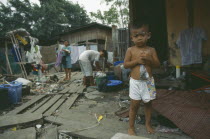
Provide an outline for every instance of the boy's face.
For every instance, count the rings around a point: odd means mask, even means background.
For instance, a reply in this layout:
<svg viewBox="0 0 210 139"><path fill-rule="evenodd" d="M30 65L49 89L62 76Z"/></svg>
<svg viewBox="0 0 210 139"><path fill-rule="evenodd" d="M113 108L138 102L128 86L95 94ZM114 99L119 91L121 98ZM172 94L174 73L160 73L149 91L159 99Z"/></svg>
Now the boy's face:
<svg viewBox="0 0 210 139"><path fill-rule="evenodd" d="M144 27L141 27L137 29L132 29L131 32L131 38L135 45L141 47L141 46L145 46L146 44L146 43L151 36L151 33L149 31L147 26L142 26Z"/></svg>

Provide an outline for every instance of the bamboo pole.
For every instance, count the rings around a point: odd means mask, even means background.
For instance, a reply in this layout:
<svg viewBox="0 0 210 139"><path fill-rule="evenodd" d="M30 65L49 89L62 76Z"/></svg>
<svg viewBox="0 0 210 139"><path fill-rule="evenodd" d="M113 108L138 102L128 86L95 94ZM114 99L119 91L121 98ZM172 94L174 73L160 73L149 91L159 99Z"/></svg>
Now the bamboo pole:
<svg viewBox="0 0 210 139"><path fill-rule="evenodd" d="M20 59L21 57L18 49L14 48L19 46L18 45L16 42L17 42L17 41L14 36L14 34L11 34L10 37L13 44L13 45L15 52L16 55L19 62L20 62L19 65L21 69L22 74L24 78L28 78L26 77L23 67L25 67L21 64L22 60ZM15 46L14 47L14 45L15 45Z"/></svg>
<svg viewBox="0 0 210 139"><path fill-rule="evenodd" d="M21 64L21 65L23 69L24 74L24 78L28 79L27 78L27 75L24 64L22 63ZM21 62L23 61L19 50L18 48L17 51L20 57L20 62ZM12 34L15 41L17 45L18 46L19 46L18 42L14 35L15 34Z"/></svg>
<svg viewBox="0 0 210 139"><path fill-rule="evenodd" d="M8 50L7 41L5 41L5 55L8 67L9 67L10 74L13 75L12 68L11 70L10 62L8 56Z"/></svg>

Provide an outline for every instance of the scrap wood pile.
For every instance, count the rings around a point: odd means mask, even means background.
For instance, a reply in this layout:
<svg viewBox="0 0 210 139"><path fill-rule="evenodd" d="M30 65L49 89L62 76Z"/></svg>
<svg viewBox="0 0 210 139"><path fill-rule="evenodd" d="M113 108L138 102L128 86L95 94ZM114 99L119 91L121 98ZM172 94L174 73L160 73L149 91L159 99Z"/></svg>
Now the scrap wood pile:
<svg viewBox="0 0 210 139"><path fill-rule="evenodd" d="M153 101L153 108L161 114L170 120L185 133L194 138L209 138L210 136L210 105L210 94L206 93L199 93L188 91L180 91L172 90L174 91L164 90L158 90L157 93L157 99Z"/></svg>

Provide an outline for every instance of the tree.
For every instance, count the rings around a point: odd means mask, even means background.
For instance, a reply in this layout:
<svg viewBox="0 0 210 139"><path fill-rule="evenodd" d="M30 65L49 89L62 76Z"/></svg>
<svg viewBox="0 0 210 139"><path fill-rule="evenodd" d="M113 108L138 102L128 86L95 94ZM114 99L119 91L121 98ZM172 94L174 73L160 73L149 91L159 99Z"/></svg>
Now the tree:
<svg viewBox="0 0 210 139"><path fill-rule="evenodd" d="M7 5L0 4L0 36L5 36L5 33L11 30L13 30L19 28L24 28L34 36L41 40L48 40L72 28L86 24L90 22L90 20L86 12L83 7L81 7L77 4L73 4L73 3L66 0L40 0L40 5L30 3L29 0L10 0Z"/></svg>
<svg viewBox="0 0 210 139"><path fill-rule="evenodd" d="M6 32L19 28L24 28L29 31L31 31L31 29L30 27L32 23L32 15L31 13L32 7L29 1L27 0L22 1L22 2L19 0L10 0L7 6L6 6L2 4L0 6L0 36L3 37L4 37Z"/></svg>
<svg viewBox="0 0 210 139"><path fill-rule="evenodd" d="M109 6L110 6L109 10L103 12L99 10L96 13L92 12L90 13L94 20L98 20L102 22L104 24L110 25L111 24L117 25L123 28L127 27L128 26L129 18L128 1L129 0L102 0L102 2L104 2Z"/></svg>

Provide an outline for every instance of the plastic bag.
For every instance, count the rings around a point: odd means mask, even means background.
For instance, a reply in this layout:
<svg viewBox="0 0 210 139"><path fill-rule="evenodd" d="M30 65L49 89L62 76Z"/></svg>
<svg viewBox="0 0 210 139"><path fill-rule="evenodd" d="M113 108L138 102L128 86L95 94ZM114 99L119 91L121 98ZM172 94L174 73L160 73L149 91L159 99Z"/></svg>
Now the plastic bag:
<svg viewBox="0 0 210 139"><path fill-rule="evenodd" d="M150 78L148 73L144 65L140 65L140 80L148 80Z"/></svg>

